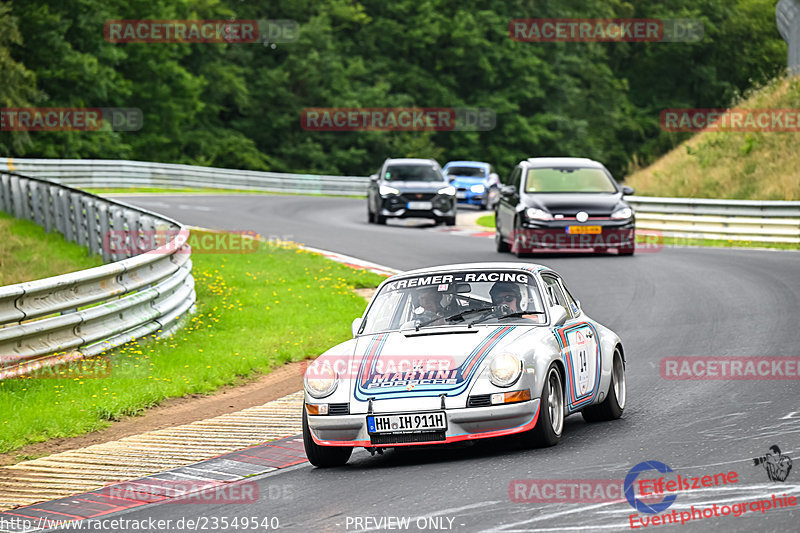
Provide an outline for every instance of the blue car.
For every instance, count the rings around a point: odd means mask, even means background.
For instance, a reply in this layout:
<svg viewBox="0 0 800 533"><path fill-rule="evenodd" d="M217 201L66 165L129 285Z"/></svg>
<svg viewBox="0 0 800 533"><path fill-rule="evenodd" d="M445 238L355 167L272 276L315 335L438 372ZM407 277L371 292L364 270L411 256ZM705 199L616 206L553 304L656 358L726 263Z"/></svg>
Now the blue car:
<svg viewBox="0 0 800 533"><path fill-rule="evenodd" d="M493 210L499 200L499 178L493 167L489 163L473 161L452 161L447 163L443 169L444 173L456 190L456 196L458 203L478 206L484 209Z"/></svg>

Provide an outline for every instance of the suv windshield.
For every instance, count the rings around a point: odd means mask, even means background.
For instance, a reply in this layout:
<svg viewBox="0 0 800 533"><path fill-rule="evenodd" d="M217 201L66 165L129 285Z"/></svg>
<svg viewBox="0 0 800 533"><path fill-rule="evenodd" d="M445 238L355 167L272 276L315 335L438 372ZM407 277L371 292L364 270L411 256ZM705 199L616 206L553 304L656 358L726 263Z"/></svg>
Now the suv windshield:
<svg viewBox="0 0 800 533"><path fill-rule="evenodd" d="M393 165L386 168L384 177L386 181L414 181L431 182L444 181L442 175L434 165Z"/></svg>
<svg viewBox="0 0 800 533"><path fill-rule="evenodd" d="M535 168L528 171L524 189L526 193L612 193L616 192L616 188L610 177L602 169L596 168Z"/></svg>
<svg viewBox="0 0 800 533"><path fill-rule="evenodd" d="M486 176L485 169L478 167L449 167L445 172L449 175L457 176L470 177L475 177L482 178Z"/></svg>
<svg viewBox="0 0 800 533"><path fill-rule="evenodd" d="M383 286L365 316L362 333L369 334L393 330L478 324L527 324L532 325L544 323L543 305L538 288L533 277L527 273L515 271L482 270L426 274L398 279Z"/></svg>

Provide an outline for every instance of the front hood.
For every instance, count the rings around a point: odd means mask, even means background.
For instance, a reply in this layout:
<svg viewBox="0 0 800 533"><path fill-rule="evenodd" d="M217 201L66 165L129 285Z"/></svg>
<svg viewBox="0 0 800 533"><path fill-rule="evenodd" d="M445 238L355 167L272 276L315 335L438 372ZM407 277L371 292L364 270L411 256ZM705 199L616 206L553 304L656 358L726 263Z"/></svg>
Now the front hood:
<svg viewBox="0 0 800 533"><path fill-rule="evenodd" d="M452 185L458 187L469 187L473 185L480 184L485 184L484 178L476 177L469 177L455 176L451 184Z"/></svg>
<svg viewBox="0 0 800 533"><path fill-rule="evenodd" d="M523 201L527 206L546 210L552 214L562 214L566 216L573 216L583 210L591 216L608 216L614 211L625 206L621 199L621 193L541 193L539 194L526 194Z"/></svg>
<svg viewBox="0 0 800 533"><path fill-rule="evenodd" d="M401 194L407 192L421 192L434 193L443 188L447 187L450 184L446 182L413 182L410 181L406 182L387 182L386 185L395 188L401 192Z"/></svg>
<svg viewBox="0 0 800 533"><path fill-rule="evenodd" d="M477 376L490 355L497 353L531 328L512 326L494 326L467 329L463 327L444 330L437 328L386 333L358 338L352 365L354 374L349 391L356 400L367 401L370 397L379 400L401 398L413 398L437 396L445 393L449 397L459 395L468 389L471 381Z"/></svg>

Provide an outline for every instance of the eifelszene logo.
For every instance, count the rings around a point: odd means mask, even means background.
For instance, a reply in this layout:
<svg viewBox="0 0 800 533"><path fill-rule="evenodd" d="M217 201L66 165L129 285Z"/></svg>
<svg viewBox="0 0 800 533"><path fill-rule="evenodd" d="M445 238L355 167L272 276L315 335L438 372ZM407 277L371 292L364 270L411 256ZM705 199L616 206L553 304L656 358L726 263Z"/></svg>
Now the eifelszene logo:
<svg viewBox="0 0 800 533"><path fill-rule="evenodd" d="M661 473L666 473L674 471L667 465L658 461L645 461L634 466L626 476L624 483L624 494L630 505L640 512L651 514L657 514L669 508L676 499L678 495L674 494L666 495L660 502L649 504L644 502L636 497L634 488L634 484L641 473L646 471L655 470Z"/></svg>

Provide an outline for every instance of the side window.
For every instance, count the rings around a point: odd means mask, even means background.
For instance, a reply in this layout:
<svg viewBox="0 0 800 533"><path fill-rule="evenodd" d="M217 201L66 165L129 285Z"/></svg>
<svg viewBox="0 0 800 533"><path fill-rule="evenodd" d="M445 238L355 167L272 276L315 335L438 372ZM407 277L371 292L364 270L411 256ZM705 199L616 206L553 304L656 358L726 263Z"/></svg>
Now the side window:
<svg viewBox="0 0 800 533"><path fill-rule="evenodd" d="M561 284L568 303L568 311L573 317L577 317L582 313L576 301L572 296L563 281L561 279Z"/></svg>
<svg viewBox="0 0 800 533"><path fill-rule="evenodd" d="M545 283L547 293L547 297L551 305L560 305L565 308L569 316L573 318L572 308L568 304L558 280L554 277L545 275L541 277Z"/></svg>
<svg viewBox="0 0 800 533"><path fill-rule="evenodd" d="M517 191L519 191L521 176L521 167L516 167L512 173L510 180L510 185L514 186Z"/></svg>

